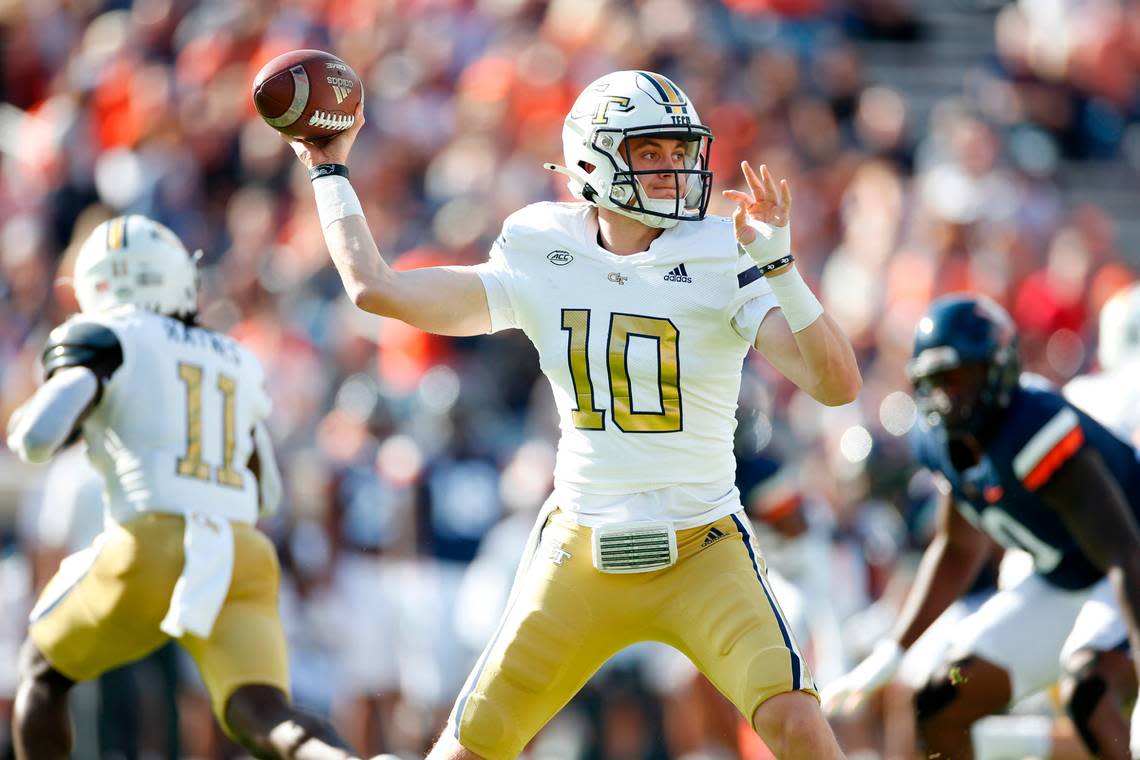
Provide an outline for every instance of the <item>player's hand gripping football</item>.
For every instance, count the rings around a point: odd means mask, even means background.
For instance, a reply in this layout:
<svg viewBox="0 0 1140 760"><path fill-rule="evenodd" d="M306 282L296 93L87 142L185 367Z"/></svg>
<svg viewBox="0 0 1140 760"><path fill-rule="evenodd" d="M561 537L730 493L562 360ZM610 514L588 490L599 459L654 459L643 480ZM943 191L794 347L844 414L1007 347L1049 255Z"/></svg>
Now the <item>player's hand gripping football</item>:
<svg viewBox="0 0 1140 760"><path fill-rule="evenodd" d="M352 146L365 120L362 102L356 106L354 125L322 142L314 142L282 135L304 165L309 169L324 163L346 164Z"/></svg>
<svg viewBox="0 0 1140 760"><path fill-rule="evenodd" d="M902 659L903 650L895 640L884 640L856 667L833 681L824 688L821 695L821 705L825 713L831 716L848 714L856 710L869 696L889 682L897 670Z"/></svg>
<svg viewBox="0 0 1140 760"><path fill-rule="evenodd" d="M750 191L727 190L721 191L723 196L738 205L733 215L737 241L761 268L789 255L791 250L790 221L792 198L787 179L782 179L777 186L767 166L761 164L759 176L746 160L740 165Z"/></svg>

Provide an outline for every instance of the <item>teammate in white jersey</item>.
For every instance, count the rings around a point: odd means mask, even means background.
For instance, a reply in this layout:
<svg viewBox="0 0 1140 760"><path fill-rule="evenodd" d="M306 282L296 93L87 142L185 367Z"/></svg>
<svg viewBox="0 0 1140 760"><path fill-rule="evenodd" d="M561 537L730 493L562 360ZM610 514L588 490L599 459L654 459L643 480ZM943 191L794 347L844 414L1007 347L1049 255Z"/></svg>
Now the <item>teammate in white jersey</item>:
<svg viewBox="0 0 1140 760"><path fill-rule="evenodd" d="M1140 283L1136 283L1115 294L1102 308L1099 319L1098 360L1101 371L1085 374L1071 380L1064 388L1066 398L1124 439L1140 447Z"/></svg>
<svg viewBox="0 0 1140 760"><path fill-rule="evenodd" d="M610 655L633 642L658 639L683 651L738 708L779 757L825 759L843 756L819 709L817 691L771 590L734 483L734 417L744 356L753 345L783 374L824 404L846 404L862 384L850 344L791 265L789 185L742 164L749 191L724 191L738 206L733 219L705 217L712 187L707 154L713 136L681 89L663 75L624 70L602 77L584 90L563 124L566 166L546 165L570 178L569 187L582 203L535 203L509 216L486 264L470 267L435 267L396 273L378 255L344 165L361 123L320 147L296 140L292 145L311 174L326 242L347 292L359 308L441 335L472 335L520 327L534 344L555 395L561 427L553 494L541 511L500 625L465 684L432 758L513 758Z"/></svg>
<svg viewBox="0 0 1140 760"><path fill-rule="evenodd" d="M174 637L197 661L221 726L259 758L341 760L351 756L329 725L291 708L285 639L277 607L279 569L273 544L253 526L259 515L275 511L280 497L280 478L264 421L270 407L257 357L228 337L196 326L197 279L193 259L169 228L134 214L99 224L84 244L76 261L75 286L81 313L53 330L43 356L46 381L9 421L8 444L24 461L45 462L72 436L81 435L104 482L105 529L89 548L65 559L34 607L24 648L13 725L17 758L39 760L69 757L72 741L66 697L73 684L142 657Z"/></svg>

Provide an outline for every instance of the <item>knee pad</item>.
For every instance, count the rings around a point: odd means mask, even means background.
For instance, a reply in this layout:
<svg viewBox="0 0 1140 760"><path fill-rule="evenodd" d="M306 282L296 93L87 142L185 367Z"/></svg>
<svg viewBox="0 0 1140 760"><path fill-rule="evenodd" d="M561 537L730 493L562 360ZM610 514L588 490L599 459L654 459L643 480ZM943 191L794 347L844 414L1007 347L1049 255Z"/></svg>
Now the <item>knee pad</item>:
<svg viewBox="0 0 1140 760"><path fill-rule="evenodd" d="M928 720L940 712L955 699L959 688L948 675L930 679L916 692L914 700L916 716L920 722Z"/></svg>
<svg viewBox="0 0 1140 760"><path fill-rule="evenodd" d="M932 718L957 698L960 684L964 682L958 672L973 660L972 655L943 666L936 675L932 674L927 681L915 694L915 703L916 717L920 722Z"/></svg>
<svg viewBox="0 0 1140 760"><path fill-rule="evenodd" d="M1107 685L1103 677L1096 673L1089 673L1087 669L1083 669L1083 673L1077 677L1076 684L1066 704L1066 710L1090 752L1095 756L1099 749L1098 743L1088 724L1092 714L1107 691Z"/></svg>
<svg viewBox="0 0 1140 760"><path fill-rule="evenodd" d="M966 682L960 675L960 671L975 659L972 655L943 666L935 675L931 675L927 682L916 692L915 699L916 718L920 721L928 720L943 710L957 698L960 684Z"/></svg>

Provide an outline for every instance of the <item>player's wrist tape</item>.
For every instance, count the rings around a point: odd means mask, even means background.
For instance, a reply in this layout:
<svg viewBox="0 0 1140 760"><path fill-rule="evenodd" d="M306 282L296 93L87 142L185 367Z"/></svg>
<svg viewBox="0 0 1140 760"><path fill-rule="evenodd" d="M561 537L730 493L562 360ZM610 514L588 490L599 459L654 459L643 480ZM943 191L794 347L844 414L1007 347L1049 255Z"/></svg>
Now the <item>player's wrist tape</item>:
<svg viewBox="0 0 1140 760"><path fill-rule="evenodd" d="M344 164L330 163L325 163L314 166L309 170L309 176L310 180L315 180L321 177L333 175L337 176L341 176L348 179L349 175L348 167Z"/></svg>
<svg viewBox="0 0 1140 760"><path fill-rule="evenodd" d="M353 187L345 176L332 174L315 178L312 182L322 229L327 229L333 222L355 215L363 216L364 212Z"/></svg>
<svg viewBox="0 0 1140 760"><path fill-rule="evenodd" d="M783 226L776 226L750 219L745 223L757 233L754 240L747 244L740 244L745 252L762 268L791 254L790 223Z"/></svg>
<svg viewBox="0 0 1140 760"><path fill-rule="evenodd" d="M765 275L769 272L773 271L794 262L794 256L790 254L788 255L762 266L756 265L761 275Z"/></svg>
<svg viewBox="0 0 1140 760"><path fill-rule="evenodd" d="M766 281L770 286L789 326L793 332L799 332L814 323L823 313L823 307L807 285L794 265L784 272L767 278Z"/></svg>

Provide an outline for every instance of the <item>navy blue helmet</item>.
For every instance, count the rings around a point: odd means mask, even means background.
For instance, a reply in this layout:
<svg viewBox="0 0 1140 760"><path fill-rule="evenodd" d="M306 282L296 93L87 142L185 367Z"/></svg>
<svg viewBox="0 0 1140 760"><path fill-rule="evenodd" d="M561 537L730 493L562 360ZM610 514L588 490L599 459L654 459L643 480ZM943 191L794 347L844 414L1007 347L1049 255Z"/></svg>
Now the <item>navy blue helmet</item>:
<svg viewBox="0 0 1140 760"><path fill-rule="evenodd" d="M943 425L951 432L980 433L989 424L996 423L1009 404L1020 373L1016 328L1010 316L998 305L986 297L969 294L953 294L936 299L918 323L912 359L907 366L907 373L915 388L917 405L932 425Z"/></svg>

